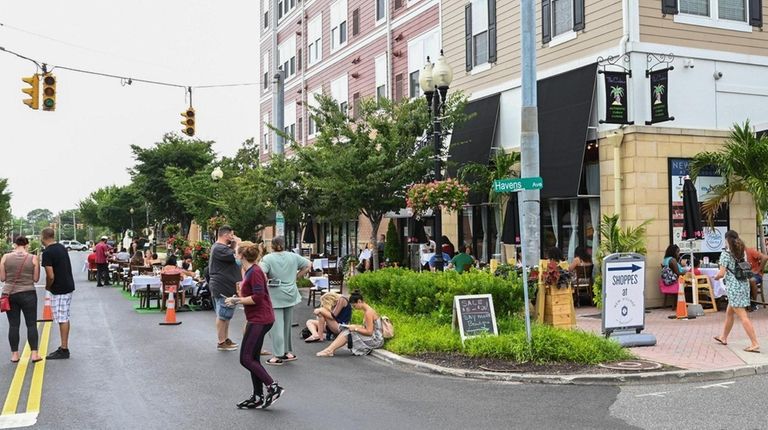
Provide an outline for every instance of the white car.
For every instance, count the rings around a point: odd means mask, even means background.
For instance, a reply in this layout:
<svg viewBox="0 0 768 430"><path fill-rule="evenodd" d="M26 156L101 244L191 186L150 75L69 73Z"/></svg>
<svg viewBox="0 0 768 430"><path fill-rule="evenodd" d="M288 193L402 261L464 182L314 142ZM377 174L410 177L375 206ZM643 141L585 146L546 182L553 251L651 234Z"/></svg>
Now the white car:
<svg viewBox="0 0 768 430"><path fill-rule="evenodd" d="M68 251L73 250L81 251L88 250L88 246L77 241L73 240L63 240L59 242L68 250Z"/></svg>

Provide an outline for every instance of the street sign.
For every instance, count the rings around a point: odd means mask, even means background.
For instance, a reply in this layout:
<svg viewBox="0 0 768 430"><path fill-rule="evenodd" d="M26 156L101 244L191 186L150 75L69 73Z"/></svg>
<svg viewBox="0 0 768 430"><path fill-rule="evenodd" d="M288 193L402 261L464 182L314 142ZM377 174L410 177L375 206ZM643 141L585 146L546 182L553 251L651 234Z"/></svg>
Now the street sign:
<svg viewBox="0 0 768 430"><path fill-rule="evenodd" d="M508 193L526 190L539 190L543 189L543 179L540 177L531 177L527 178L514 178L495 180L493 184L494 192L501 193Z"/></svg>
<svg viewBox="0 0 768 430"><path fill-rule="evenodd" d="M276 224L276 236L284 236L285 232L285 219L283 214L281 211L277 211L276 214L276 220L275 218Z"/></svg>
<svg viewBox="0 0 768 430"><path fill-rule="evenodd" d="M613 331L635 329L639 333L644 327L645 256L639 254L631 253L620 253L607 256L603 261L602 269L603 285L602 293L603 301L602 330L604 334L609 334Z"/></svg>

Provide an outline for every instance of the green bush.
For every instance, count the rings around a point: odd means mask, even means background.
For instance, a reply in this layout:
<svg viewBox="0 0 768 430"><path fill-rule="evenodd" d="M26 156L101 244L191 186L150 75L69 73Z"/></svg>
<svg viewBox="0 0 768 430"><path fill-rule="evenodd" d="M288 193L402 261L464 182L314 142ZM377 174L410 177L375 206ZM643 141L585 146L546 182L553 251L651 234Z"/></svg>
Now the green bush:
<svg viewBox="0 0 768 430"><path fill-rule="evenodd" d="M498 277L483 271L471 271L467 273L459 274L452 270L440 273L430 272L415 272L400 268L389 268L372 272L368 272L352 277L348 282L349 290L360 289L367 301L387 306L407 314L428 315L443 322L451 318L454 295L491 294L493 298L495 311L498 318L519 313L523 308L522 279L513 271L505 277Z"/></svg>
<svg viewBox="0 0 768 430"><path fill-rule="evenodd" d="M394 221L390 219L386 236L386 240L384 250L384 258L391 264L397 263L400 264L402 260L401 249L399 237Z"/></svg>

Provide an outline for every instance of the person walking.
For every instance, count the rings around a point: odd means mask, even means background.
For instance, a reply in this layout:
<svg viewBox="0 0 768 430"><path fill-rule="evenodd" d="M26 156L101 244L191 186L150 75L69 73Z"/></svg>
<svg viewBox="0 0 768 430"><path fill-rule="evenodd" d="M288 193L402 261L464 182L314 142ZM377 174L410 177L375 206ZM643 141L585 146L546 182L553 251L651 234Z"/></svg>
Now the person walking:
<svg viewBox="0 0 768 430"><path fill-rule="evenodd" d="M108 266L109 250L109 245L107 244L108 236L102 236L99 243L94 247L95 260L97 271L96 277L97 283L97 287L101 287L105 285L109 286L109 270Z"/></svg>
<svg viewBox="0 0 768 430"><path fill-rule="evenodd" d="M277 236L271 240L272 252L261 259L260 266L269 279L270 294L275 314L275 322L270 332L274 356L266 362L271 365L281 365L285 362L296 360L296 355L292 353L291 328L293 320L293 307L302 301L296 283L297 279L306 275L311 270L311 264L309 260L297 254L285 251L285 240L283 236Z"/></svg>
<svg viewBox="0 0 768 430"><path fill-rule="evenodd" d="M242 303L247 322L240 352L240 364L250 372L253 389L252 396L236 405L239 409L267 408L272 404L283 394L284 390L267 372L260 361L260 357L264 338L274 323L275 317L269 292L266 276L257 263L260 255L259 247L252 243L239 246L238 253L241 257L241 264L244 274L239 293L239 297L230 297L225 300L225 304L233 307ZM264 396L263 387L267 385L267 395Z"/></svg>
<svg viewBox="0 0 768 430"><path fill-rule="evenodd" d="M727 312L722 334L713 338L722 345L727 345L729 335L734 323L734 316L738 316L745 331L750 340L751 345L743 350L747 352L760 353L760 348L755 331L746 310L750 305L750 291L748 278L738 279L735 274L738 263L745 261L745 245L734 230L729 230L726 234L727 249L721 253L719 261L720 268L714 279L724 279L728 300Z"/></svg>
<svg viewBox="0 0 768 430"><path fill-rule="evenodd" d="M41 241L45 249L42 255L42 265L45 269L46 277L46 290L50 292L52 296L51 304L54 322L59 323L60 339L60 347L46 357L48 359L70 359L68 344L70 329L70 310L73 293L75 287L69 255L65 247L54 240L54 228L47 227L41 231Z"/></svg>
<svg viewBox="0 0 768 430"><path fill-rule="evenodd" d="M34 363L42 360L38 352L38 333L36 325L37 299L35 284L39 279L40 269L37 256L28 253L29 240L23 236L18 236L14 242L14 247L13 251L2 256L0 260L0 281L5 283L2 294L8 296L11 308L6 312L9 323L9 333L8 337L11 351L11 362L18 363L20 359L19 351L21 314L23 313L27 332L27 338L31 351L30 359Z"/></svg>
<svg viewBox="0 0 768 430"><path fill-rule="evenodd" d="M236 284L241 281L241 273L235 253L240 240L234 233L231 227L223 224L217 231L217 240L211 248L208 270L210 279L209 285L213 300L216 316L216 326L218 342L216 347L220 351L229 351L236 350L238 346L228 336L229 325L234 313L234 307L227 306L224 298L236 295Z"/></svg>

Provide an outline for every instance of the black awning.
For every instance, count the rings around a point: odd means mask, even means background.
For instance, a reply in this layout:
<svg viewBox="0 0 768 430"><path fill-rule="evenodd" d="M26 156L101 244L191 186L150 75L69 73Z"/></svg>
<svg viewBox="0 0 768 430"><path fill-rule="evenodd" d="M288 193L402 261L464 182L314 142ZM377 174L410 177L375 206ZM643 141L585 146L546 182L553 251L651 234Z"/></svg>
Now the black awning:
<svg viewBox="0 0 768 430"><path fill-rule="evenodd" d="M574 197L578 195L592 103L595 89L597 65L596 63L539 81L537 86L540 157L540 175L543 179L544 187L541 191L541 198L565 197Z"/></svg>
<svg viewBox="0 0 768 430"><path fill-rule="evenodd" d="M468 103L465 109L466 114L475 115L463 124L452 131L447 168L448 176L456 178L458 169L467 163L478 163L487 164L490 157L491 148L495 140L497 119L498 121L500 93Z"/></svg>

